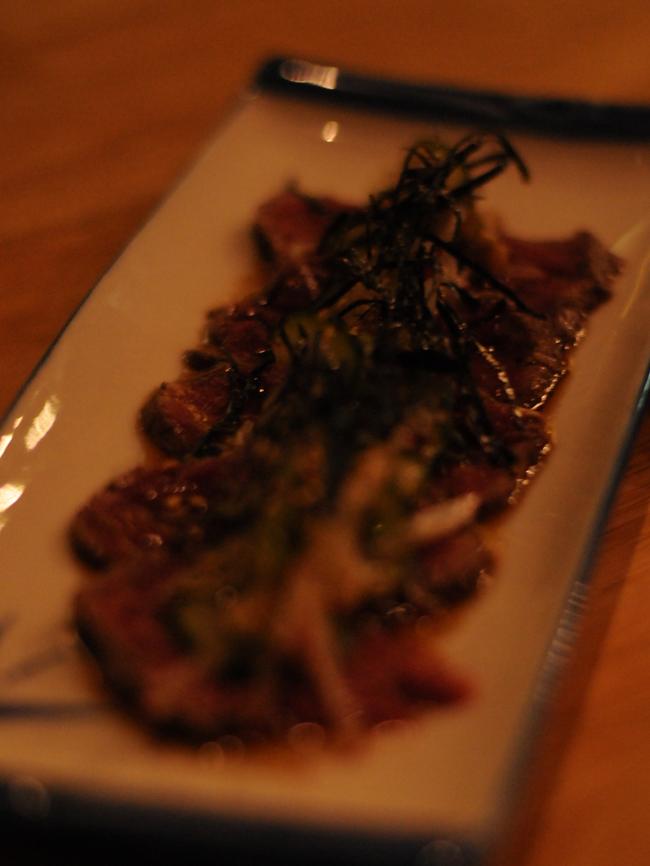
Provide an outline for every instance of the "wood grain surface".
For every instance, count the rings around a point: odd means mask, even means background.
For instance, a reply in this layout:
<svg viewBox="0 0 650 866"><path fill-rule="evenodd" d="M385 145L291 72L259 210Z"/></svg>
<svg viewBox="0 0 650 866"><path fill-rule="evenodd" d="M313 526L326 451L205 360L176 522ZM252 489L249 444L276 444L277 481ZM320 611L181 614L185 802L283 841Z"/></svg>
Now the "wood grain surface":
<svg viewBox="0 0 650 866"><path fill-rule="evenodd" d="M549 93L650 103L650 10L643 0L618 4L580 0L482 0L471 2L296 0L28 0L1 0L0 19L0 408L5 409L53 337L227 110L261 59L277 52L328 60L363 70L407 78L534 93ZM647 418L641 429L601 546L581 635L546 724L516 821L493 862L506 866L646 866L650 863L650 500L650 423ZM126 846L96 848L92 840L44 839L15 828L5 835L0 860L6 864L110 864L133 852ZM173 853L164 862L182 862Z"/></svg>

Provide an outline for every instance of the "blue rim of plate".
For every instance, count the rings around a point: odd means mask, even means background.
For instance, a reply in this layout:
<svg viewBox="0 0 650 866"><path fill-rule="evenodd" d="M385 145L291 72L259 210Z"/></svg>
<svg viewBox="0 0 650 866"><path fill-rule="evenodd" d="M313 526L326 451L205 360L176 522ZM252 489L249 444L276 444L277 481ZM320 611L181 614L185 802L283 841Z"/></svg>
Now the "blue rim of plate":
<svg viewBox="0 0 650 866"><path fill-rule="evenodd" d="M576 99L509 94L479 89L466 89L453 86L419 83L362 74L333 65L286 57L276 57L268 60L259 67L255 80L260 88L284 94L336 102L340 104L414 115L426 115L438 119L472 124L491 129L507 128L533 131L564 137L604 138L624 140L650 139L650 105L596 102Z"/></svg>

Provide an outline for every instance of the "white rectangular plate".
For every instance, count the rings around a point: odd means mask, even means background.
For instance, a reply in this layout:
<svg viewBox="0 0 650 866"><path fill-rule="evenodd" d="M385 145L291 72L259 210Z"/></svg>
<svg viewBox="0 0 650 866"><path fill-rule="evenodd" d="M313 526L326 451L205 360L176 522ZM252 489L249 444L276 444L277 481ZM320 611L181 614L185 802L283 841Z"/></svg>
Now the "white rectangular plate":
<svg viewBox="0 0 650 866"><path fill-rule="evenodd" d="M100 820L122 826L165 813L179 833L200 825L215 843L256 832L260 846L275 838L289 846L319 838L350 852L363 839L366 854L409 852L437 838L422 864L445 854L441 839L458 841L464 851L483 850L504 821L547 675L556 657L562 619L572 612L639 406L650 348L650 147L646 144L601 143L518 135L513 139L531 168L533 181L526 187L510 172L489 188L489 205L518 236L561 237L585 227L626 259L613 299L594 315L569 377L554 402L552 420L557 444L551 458L500 533L498 574L490 590L472 604L440 641L448 658L477 682L477 698L460 707L431 714L405 731L371 737L354 751L325 753L300 762L262 756L218 761L214 754L155 742L112 707L97 689L83 659L65 643L72 599L82 576L66 545L66 529L77 507L112 477L142 460L142 446L136 434L136 412L153 386L178 374L180 353L196 341L206 310L238 293L253 265L248 228L257 205L293 180L307 191L360 201L385 183L400 164L404 147L424 136L457 137L461 129L262 93L247 98L186 176L92 292L6 417L0 440L0 773L1 805L48 820Z"/></svg>

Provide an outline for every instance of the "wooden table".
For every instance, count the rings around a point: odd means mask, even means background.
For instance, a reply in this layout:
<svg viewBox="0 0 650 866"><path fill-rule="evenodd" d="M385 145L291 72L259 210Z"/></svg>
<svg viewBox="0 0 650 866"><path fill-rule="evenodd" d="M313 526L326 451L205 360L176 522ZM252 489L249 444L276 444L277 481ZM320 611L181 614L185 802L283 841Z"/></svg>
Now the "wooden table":
<svg viewBox="0 0 650 866"><path fill-rule="evenodd" d="M4 409L72 310L112 260L227 109L261 58L277 52L324 59L370 71L488 88L650 102L650 13L644 0L613 4L598 0L478 0L474 4L423 0L331 0L327 3L287 0L31 0L27 3L0 3L0 350L0 406ZM650 862L650 628L646 625L650 608L650 423L645 419L599 553L584 629L541 742L516 827L497 860L503 866L642 866ZM12 835L4 844L3 863L84 863L91 851L96 863L113 863L122 853L65 848L49 841L47 855L25 834Z"/></svg>

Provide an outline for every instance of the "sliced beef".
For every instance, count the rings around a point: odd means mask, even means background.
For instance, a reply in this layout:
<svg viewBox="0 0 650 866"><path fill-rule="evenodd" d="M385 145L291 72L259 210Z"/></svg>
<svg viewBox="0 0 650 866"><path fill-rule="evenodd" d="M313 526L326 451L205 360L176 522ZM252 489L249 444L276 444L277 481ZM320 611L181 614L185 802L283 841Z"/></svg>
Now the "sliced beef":
<svg viewBox="0 0 650 866"><path fill-rule="evenodd" d="M148 569L149 581L145 584L128 572L114 574L105 580L86 585L77 598L75 616L79 634L100 663L105 679L128 706L157 730L200 740L231 731L268 731L272 705L266 682L224 683L201 660L186 653L176 644L164 621L164 610L168 594L168 572Z"/></svg>
<svg viewBox="0 0 650 866"><path fill-rule="evenodd" d="M557 322L567 327L567 338L571 346L587 315L607 298L612 281L620 271L622 264L621 260L606 249L601 242L590 233L582 231L565 240L545 241L522 240L508 235L503 238L508 252L508 265L511 283L524 301L537 311L555 317ZM567 309L574 309L582 322L564 321Z"/></svg>
<svg viewBox="0 0 650 866"><path fill-rule="evenodd" d="M189 378L162 384L146 403L141 412L141 423L144 430L155 444L168 455L181 457L196 450L212 428L225 418L231 404L232 380L233 376L232 367L219 363L213 368Z"/></svg>
<svg viewBox="0 0 650 866"><path fill-rule="evenodd" d="M282 735L296 723L312 722L340 730L410 716L422 705L456 702L468 694L467 684L446 668L411 625L423 616L432 620L472 595L493 562L476 521L507 506L549 449L550 435L540 409L566 370L568 353L579 338L587 315L604 299L621 263L585 232L564 241L532 242L502 236L505 291L469 262L458 267L458 285L439 280L447 316L409 370L400 361L413 355L410 339L431 313L427 308L403 340L387 341L399 363L389 365L372 342L383 325L375 286L319 256L318 245L333 222L350 209L331 199L316 200L289 189L260 208L253 230L272 273L267 292L209 313L203 342L185 354L182 376L157 388L141 412L142 427L159 449L180 459L158 468L137 468L108 485L78 513L70 530L74 547L84 561L105 572L83 586L75 607L79 631L98 658L108 681L150 725L201 740L232 733L245 739ZM353 457L366 456L397 429L406 410L424 406L421 380L438 394L395 447L403 470L394 476L376 460L355 487L363 507L349 508L348 535L333 521L338 535L311 559L309 541L340 509L346 482L332 488L339 501L325 498L337 437L355 438L359 411L383 416L365 421ZM326 340L318 329L312 346L306 325L304 345L320 361L314 381L296 394L284 424L255 423L269 396L301 377L287 378L288 357L295 347L279 339L278 326L288 314L315 308L319 298L333 317L347 318L348 340L333 326ZM408 547L363 547L362 517L383 496L377 512L398 541L400 522L458 498L473 504L467 519ZM329 577L341 575L343 553L355 577L366 571L363 592L336 595ZM371 362L388 402L350 389ZM326 378L346 371L345 387L325 393ZM399 304L387 287L384 312ZM312 411L329 425L325 433L311 418ZM412 487L408 468L423 472ZM436 365L415 364L428 352Z"/></svg>
<svg viewBox="0 0 650 866"><path fill-rule="evenodd" d="M205 340L197 347L185 353L185 372L174 382L163 383L150 397L141 411L141 423L146 436L164 453L176 458L194 454L208 439L212 446L235 431L245 419L256 416L264 402L265 397L283 381L285 371L272 350L275 327L283 316L309 306L317 295L320 276L316 268L305 265L302 269L282 273L272 284L266 296L212 311L208 317Z"/></svg>
<svg viewBox="0 0 650 866"><path fill-rule="evenodd" d="M548 318L539 319L518 310L490 291L471 327L471 334L498 359L496 365L475 352L472 369L491 431L506 448L509 460L493 460L480 449L464 445L461 458L442 461L432 478L432 499L474 492L481 496L483 514L504 507L550 446L543 416L525 407L540 404L566 368L567 353L579 331L568 332L567 319L580 326L591 309L606 293L605 286L619 265L589 235L580 234L565 242L528 243L510 239L512 280L534 310L543 309ZM277 307L257 300L213 311L209 317L209 337L195 366L208 367L190 376L162 386L143 409L143 422L151 435L167 452L183 456L194 451L230 415L234 423L225 430L231 434L239 422L255 416L267 393L277 387L284 375L281 365L266 363L270 350L270 331L281 315ZM73 525L74 543L87 560L102 564L127 556L131 548L181 547L205 533L201 517L184 510L182 519L163 505L182 487L203 496L207 484L210 509L219 484L209 476L231 463L206 461L153 471L135 470L108 487L83 509ZM276 291L283 311L310 298L309 288L294 274L292 279L283 279Z"/></svg>
<svg viewBox="0 0 650 866"><path fill-rule="evenodd" d="M165 569L151 569L146 573L115 572L106 580L87 584L77 597L75 615L79 632L90 651L99 659L104 677L131 709L157 731L179 735L199 742L234 733L244 742L286 735L294 724L315 723L331 729L328 709L298 653L266 651L261 665L240 664L236 674L226 675L207 658L176 641L165 621L169 598L174 588L174 577ZM343 652L335 661L352 710L349 719L342 719L334 731L344 735L355 729L414 715L420 708L459 702L469 694L469 684L442 661L431 645L401 628L356 628L345 643Z"/></svg>
<svg viewBox="0 0 650 866"><path fill-rule="evenodd" d="M612 280L620 268L620 261L606 250L592 235L581 231L566 241L523 241L510 237L504 237L507 259L506 282L529 309L539 315L532 315L515 307L501 295L488 289L482 293L479 310L470 315L471 333L476 342L473 363L473 376L484 390L500 399L528 408L541 406L568 370L568 352L579 339L588 315L607 298Z"/></svg>
<svg viewBox="0 0 650 866"><path fill-rule="evenodd" d="M258 210L253 229L254 234L264 258L278 265L302 263L315 253L326 231L341 214L350 212L353 208L334 199L326 197L316 198L305 195L294 189L289 189L263 204Z"/></svg>
<svg viewBox="0 0 650 866"><path fill-rule="evenodd" d="M424 707L454 705L468 698L472 691L468 680L454 670L430 644L413 634L412 630L397 629L390 631L373 631L359 636L348 649L347 676L353 692L363 708L363 725L376 724L386 721L406 719L414 716Z"/></svg>
<svg viewBox="0 0 650 866"><path fill-rule="evenodd" d="M271 352L271 341L275 326L283 315L307 307L318 297L324 272L316 254L318 246L325 232L335 219L351 208L332 199L315 199L288 189L259 208L254 227L254 234L266 259L273 264L273 276L267 291L242 302L213 310L208 316L205 338L199 346L184 353L185 369L178 381L164 383L151 395L140 413L143 431L163 453L176 457L193 454L209 436L213 444L220 438L219 426L223 424L223 435L229 434L247 418L255 415L261 404L260 398L282 378L282 371L272 370L275 360Z"/></svg>
<svg viewBox="0 0 650 866"><path fill-rule="evenodd" d="M139 467L119 477L91 499L77 514L71 526L71 540L76 551L85 562L94 567L105 569L119 562L143 558L166 560L172 555L188 556L218 536L224 525L235 524L245 516L247 507L246 486L253 468L239 455L228 454L154 469Z"/></svg>

